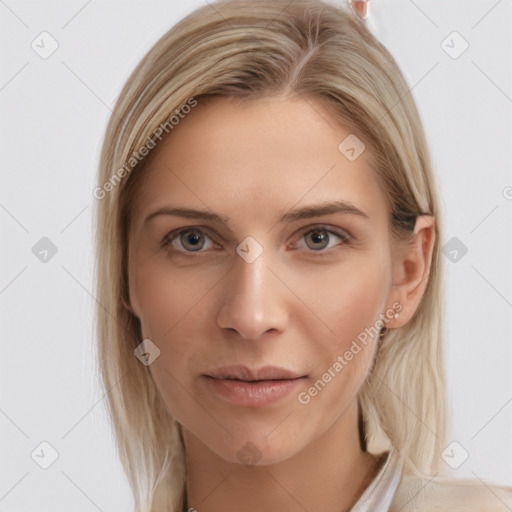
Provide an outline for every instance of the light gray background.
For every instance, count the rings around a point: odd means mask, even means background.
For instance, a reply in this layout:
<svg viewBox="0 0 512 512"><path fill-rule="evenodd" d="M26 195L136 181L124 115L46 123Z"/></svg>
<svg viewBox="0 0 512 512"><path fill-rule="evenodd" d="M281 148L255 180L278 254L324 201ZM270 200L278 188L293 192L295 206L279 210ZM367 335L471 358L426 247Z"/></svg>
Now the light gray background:
<svg viewBox="0 0 512 512"><path fill-rule="evenodd" d="M205 1L87 1L36 2L0 0L1 65L0 69L1 147L0 225L2 230L0 288L2 357L0 371L0 512L129 511L133 502L116 455L105 414L103 395L94 387L93 268L91 212L100 143L110 111L124 81L145 52L171 25ZM470 456L453 474L512 484L512 243L512 105L511 50L512 1L373 0L370 28L394 55L409 82L423 118L442 193L446 243L456 236L469 250L455 262L446 259L446 352L453 415L451 458L460 459L466 449ZM30 46L42 31L48 31L60 46L48 59L42 59ZM441 43L456 30L470 45L456 60L446 53ZM44 236L56 245L58 252L44 264L32 253L33 246ZM35 448L42 461L51 451L38 445L45 440L58 452L58 459L47 469L42 469L30 456ZM457 52L462 41L451 38L446 42Z"/></svg>

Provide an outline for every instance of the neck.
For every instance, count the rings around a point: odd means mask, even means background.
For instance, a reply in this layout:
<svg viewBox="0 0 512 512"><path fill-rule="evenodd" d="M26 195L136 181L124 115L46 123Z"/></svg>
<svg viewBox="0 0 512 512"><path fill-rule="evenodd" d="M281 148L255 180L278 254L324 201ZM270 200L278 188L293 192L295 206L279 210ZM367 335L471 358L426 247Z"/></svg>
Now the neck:
<svg viewBox="0 0 512 512"><path fill-rule="evenodd" d="M278 463L264 466L247 466L226 461L210 450L189 431L183 430L187 462L187 510L195 509L201 512L211 512L221 510L242 510L246 512L260 512L264 510L282 510L290 511L321 510L325 512L338 512L350 509L368 486L376 468L377 457L361 450L357 422L357 402L355 401L341 417L324 433L293 456Z"/></svg>

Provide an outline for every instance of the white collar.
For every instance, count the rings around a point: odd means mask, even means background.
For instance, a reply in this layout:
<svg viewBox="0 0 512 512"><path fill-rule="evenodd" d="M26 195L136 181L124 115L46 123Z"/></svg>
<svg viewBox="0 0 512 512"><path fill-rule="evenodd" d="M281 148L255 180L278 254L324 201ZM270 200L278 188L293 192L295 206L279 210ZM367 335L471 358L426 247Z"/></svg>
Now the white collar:
<svg viewBox="0 0 512 512"><path fill-rule="evenodd" d="M354 506L350 510L350 512L362 512L387 511L392 503L393 497L400 481L402 472L402 460L398 457L394 447L389 452L386 460L379 472Z"/></svg>

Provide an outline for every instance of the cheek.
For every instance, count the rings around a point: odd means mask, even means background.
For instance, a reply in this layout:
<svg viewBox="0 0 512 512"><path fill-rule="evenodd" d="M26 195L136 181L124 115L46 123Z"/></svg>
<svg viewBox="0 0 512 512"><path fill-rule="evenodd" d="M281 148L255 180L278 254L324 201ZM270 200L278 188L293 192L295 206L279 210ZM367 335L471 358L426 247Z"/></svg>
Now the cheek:
<svg viewBox="0 0 512 512"><path fill-rule="evenodd" d="M171 413L179 422L189 417L194 417L202 411L190 397L192 367L197 359L204 361L208 354L204 351L209 347L204 344L205 332L203 324L211 314L211 302L215 292L214 286L221 274L209 273L179 269L171 269L170 263L162 262L149 262L138 265L130 275L131 298L138 317L141 319L143 337L148 338L159 347L160 355L149 367L154 380Z"/></svg>
<svg viewBox="0 0 512 512"><path fill-rule="evenodd" d="M298 400L302 407L316 417L321 424L330 424L336 420L356 397L367 376L373 361L379 338L380 326L375 324L379 318L382 295L382 282L377 273L370 272L366 274L358 273L347 274L344 279L329 284L324 293L317 298L317 306L331 332L327 337L319 332L325 333L325 328L319 326L315 332L309 332L315 346L310 346L310 360L315 361L311 365L313 371L306 387L301 390ZM324 303L320 309L319 301ZM322 413L313 414L314 410Z"/></svg>
<svg viewBox="0 0 512 512"><path fill-rule="evenodd" d="M387 277L389 270L386 266L385 259L375 251L374 256L367 254L347 261L333 269L302 280L308 299L304 300L323 322L313 322L314 327L300 320L301 327L314 344L309 346L310 353L315 361L311 363L313 377L304 391L302 403L314 403L325 411L329 411L333 418L341 412L357 393L364 381L374 358L381 327L380 316L383 312L389 284Z"/></svg>
<svg viewBox="0 0 512 512"><path fill-rule="evenodd" d="M301 277L301 286L304 293L304 302L323 321L314 323L330 335L322 337L329 352L340 350L355 337L366 329L374 326L384 308L389 288L389 281L387 277L390 271L383 259L376 252L375 255L367 254L352 257L341 264L326 271L318 271L305 278Z"/></svg>
<svg viewBox="0 0 512 512"><path fill-rule="evenodd" d="M174 332L187 327L191 329L187 319L192 317L196 318L201 309L201 304L209 300L209 294L214 293L212 289L219 276L212 273L190 272L190 270L172 269L171 264L164 261L150 262L140 265L130 274L130 283L132 304L136 305L136 312L142 322L144 336L162 340L172 340Z"/></svg>

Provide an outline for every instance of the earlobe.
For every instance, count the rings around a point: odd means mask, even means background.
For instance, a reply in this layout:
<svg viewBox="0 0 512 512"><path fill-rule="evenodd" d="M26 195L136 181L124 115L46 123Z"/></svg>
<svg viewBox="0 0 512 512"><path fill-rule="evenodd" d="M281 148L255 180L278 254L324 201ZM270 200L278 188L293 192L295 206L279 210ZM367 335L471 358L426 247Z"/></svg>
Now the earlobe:
<svg viewBox="0 0 512 512"><path fill-rule="evenodd" d="M429 279L432 254L435 242L435 219L429 215L423 215L417 217L415 226L411 241L402 249L396 262L392 296L403 306L399 318L392 319L389 323L389 328L396 328L406 324L411 319L418 307L425 291Z"/></svg>

